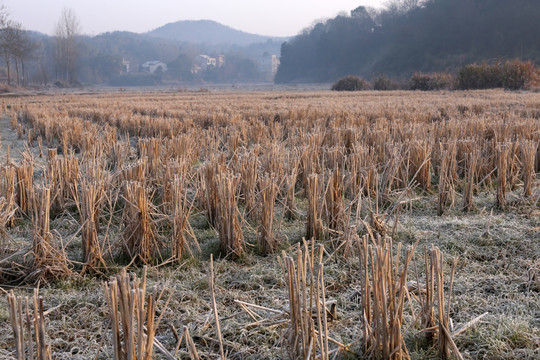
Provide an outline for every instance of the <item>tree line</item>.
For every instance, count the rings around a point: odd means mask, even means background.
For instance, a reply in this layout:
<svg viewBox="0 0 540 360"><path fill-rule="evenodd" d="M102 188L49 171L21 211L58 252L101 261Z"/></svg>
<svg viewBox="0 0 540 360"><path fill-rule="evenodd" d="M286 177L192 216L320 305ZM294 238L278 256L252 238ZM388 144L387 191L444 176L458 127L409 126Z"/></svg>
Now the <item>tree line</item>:
<svg viewBox="0 0 540 360"><path fill-rule="evenodd" d="M392 0L382 9L359 7L348 14L341 14L333 18L317 23L306 29L290 41L283 44L281 50L281 64L275 79L277 83L300 82L329 82L349 74L369 77L383 74L393 77L409 77L416 72L454 72L467 64L492 59L518 59L536 62L540 59L540 44L537 40L537 35L540 31L540 2L533 0Z"/></svg>

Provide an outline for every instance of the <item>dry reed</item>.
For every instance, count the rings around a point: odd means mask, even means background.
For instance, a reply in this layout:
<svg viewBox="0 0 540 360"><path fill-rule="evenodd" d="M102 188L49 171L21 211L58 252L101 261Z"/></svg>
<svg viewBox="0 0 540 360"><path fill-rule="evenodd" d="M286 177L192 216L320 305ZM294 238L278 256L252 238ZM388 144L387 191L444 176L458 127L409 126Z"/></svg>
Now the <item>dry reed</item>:
<svg viewBox="0 0 540 360"><path fill-rule="evenodd" d="M258 241L262 254L267 255L275 251L278 243L273 231L274 213L274 208L276 199L277 187L273 178L269 177L264 177L259 180L259 188L261 189L260 196L260 209L261 217L260 215L259 236Z"/></svg>
<svg viewBox="0 0 540 360"><path fill-rule="evenodd" d="M426 191L430 189L431 185L431 160L430 158L432 150L429 142L420 142L416 141L411 145L410 159L411 165L410 174L412 174L418 182L421 188Z"/></svg>
<svg viewBox="0 0 540 360"><path fill-rule="evenodd" d="M522 175L523 183L523 193L524 197L530 197L532 194L532 190L534 183L535 176L534 165L535 155L537 144L532 141L522 141L520 146L521 150Z"/></svg>
<svg viewBox="0 0 540 360"><path fill-rule="evenodd" d="M501 209L505 209L507 204L506 202L507 180L508 154L509 152L508 145L504 144L500 144L497 148L497 206Z"/></svg>
<svg viewBox="0 0 540 360"><path fill-rule="evenodd" d="M46 178L47 180L47 185L51 190L52 211L55 213L60 212L65 210L68 202L73 201L76 195L73 191L77 189L79 174L79 160L73 156L56 156L48 161Z"/></svg>
<svg viewBox="0 0 540 360"><path fill-rule="evenodd" d="M284 335L285 347L291 359L324 359L328 360L331 352L329 348L328 311L325 291L323 256L324 249L321 244L317 255L313 240L310 248L305 241L303 249L298 245L295 264L295 260L284 253L280 262L287 286L289 302L289 326Z"/></svg>
<svg viewBox="0 0 540 360"><path fill-rule="evenodd" d="M8 295L9 314L14 337L16 359L19 360L49 360L52 358L50 345L45 342L46 330L44 318L43 303L43 298L38 295L38 290L34 288L33 305L33 312L31 309L29 298L25 297L23 302L23 298L16 296L12 290ZM24 314L23 311L23 305L24 303ZM34 349L36 357L34 357Z"/></svg>
<svg viewBox="0 0 540 360"><path fill-rule="evenodd" d="M298 218L298 211L296 205L296 197L295 199L297 177L298 173L298 165L294 165L289 175L286 176L285 181L285 194L284 215L287 220L293 220Z"/></svg>
<svg viewBox="0 0 540 360"><path fill-rule="evenodd" d="M100 215L101 208L104 201L105 191L105 186L103 182L99 181L90 182L86 180L81 180L79 192L75 192L76 204L80 215L82 226L81 240L82 244L82 258L86 268L94 269L100 266L107 267L104 257L104 253L103 244L101 244L98 235L99 231ZM78 194L80 193L80 201Z"/></svg>
<svg viewBox="0 0 540 360"><path fill-rule="evenodd" d="M173 228L171 245L172 249L172 256L177 260L181 260L183 257L186 250L193 256L192 246L196 247L200 252L200 248L193 230L190 225L189 220L192 212L193 204L189 202L188 197L185 191L183 182L179 176L174 176L174 177L171 183L172 201L172 220Z"/></svg>
<svg viewBox="0 0 540 360"><path fill-rule="evenodd" d="M473 201L473 197L475 186L477 169L478 159L478 153L475 148L472 152L468 154L468 164L466 172L466 180L464 188L463 197L463 211L469 212L473 209L474 205Z"/></svg>
<svg viewBox="0 0 540 360"><path fill-rule="evenodd" d="M33 188L34 165L32 161L24 161L15 167L16 171L17 179L17 201L19 209L25 214L29 216L33 209L32 199L31 192Z"/></svg>
<svg viewBox="0 0 540 360"><path fill-rule="evenodd" d="M16 210L16 169L12 166L8 165L0 168L0 198L3 198L2 213L0 220L0 224L4 229L9 226L12 226L15 213L13 210Z"/></svg>
<svg viewBox="0 0 540 360"><path fill-rule="evenodd" d="M420 318L420 328L429 344L436 343L438 347L440 359L449 359L452 352L456 358L461 359L461 355L454 342L450 320L450 316L452 301L454 278L457 263L457 259L454 259L450 275L449 285L445 287L443 268L444 264L443 259L443 255L439 249L432 246L432 248L428 253L427 246L424 253L425 275L425 284L415 283L412 287L415 289L410 293L418 302L420 306L420 313L416 319ZM447 293L447 298L445 298L445 289Z"/></svg>
<svg viewBox="0 0 540 360"><path fill-rule="evenodd" d="M159 249L159 245L156 232L156 225L152 217L153 211L153 205L150 200L150 193L147 187L139 182L129 181L124 183L124 189L125 207L123 213L124 230L123 231L123 247L125 252L132 261L139 262L146 264L150 263Z"/></svg>
<svg viewBox="0 0 540 360"><path fill-rule="evenodd" d="M201 197L201 207L205 209L209 224L215 228L217 228L218 222L217 220L218 216L218 192L217 179L221 172L224 171L222 164L221 166L218 159L212 158L201 170L201 185L202 189L199 193Z"/></svg>
<svg viewBox="0 0 540 360"><path fill-rule="evenodd" d="M223 339L220 324L219 317L216 300L215 295L215 291L214 286L215 288L214 273L214 267L213 254L211 254L210 261L210 267L209 286L211 295L212 305L212 309L214 317L216 327L216 331L219 343L220 353L220 360L226 360L226 355L224 350Z"/></svg>
<svg viewBox="0 0 540 360"><path fill-rule="evenodd" d="M321 186L319 180L320 175L314 174L307 178L306 196L308 200L306 228L306 239L320 239L323 235L323 227L321 217L322 206L321 201Z"/></svg>
<svg viewBox="0 0 540 360"><path fill-rule="evenodd" d="M438 338L439 356L443 359L449 359L451 350L453 351L456 357L461 358L461 356L450 334L449 319L453 288L454 276L457 263L457 259L454 259L453 266L451 272L447 303L445 303L443 267L443 256L438 248L433 248L430 255L433 272L436 282L436 287L437 289L435 297L437 301Z"/></svg>
<svg viewBox="0 0 540 360"><path fill-rule="evenodd" d="M220 247L221 251L227 256L234 258L241 257L245 251L244 239L240 221L240 214L237 202L237 189L239 181L239 177L223 172L217 174L216 180L217 210L217 229L219 233Z"/></svg>
<svg viewBox="0 0 540 360"><path fill-rule="evenodd" d="M114 355L114 360L150 360L154 358L153 351L156 341L156 331L162 319L171 297L167 299L162 309L158 313L157 306L162 297L163 291L158 295L157 291L147 295L146 265L143 271L142 279L134 278L130 279L124 268L120 274L104 285L104 292L108 307L108 313L111 324ZM166 352L161 346L161 351Z"/></svg>
<svg viewBox="0 0 540 360"><path fill-rule="evenodd" d="M32 271L27 278L40 280L50 278L60 278L71 273L68 264L67 257L63 248L57 246L54 236L50 229L50 214L51 202L50 189L46 187L32 189L32 202L34 205L32 216L33 236L33 248L32 252L33 258Z"/></svg>
<svg viewBox="0 0 540 360"><path fill-rule="evenodd" d="M257 209L257 198L256 194L258 179L258 158L256 153L252 152L244 156L240 161L240 182L241 196L242 194L245 208L244 210L246 217L254 219L257 217L256 211Z"/></svg>
<svg viewBox="0 0 540 360"><path fill-rule="evenodd" d="M344 231L347 221L347 215L345 211L344 184L344 180L339 169L335 169L329 179L325 192L324 206L323 206L326 223L329 229L334 236Z"/></svg>
<svg viewBox="0 0 540 360"><path fill-rule="evenodd" d="M456 143L453 141L443 153L439 172L438 197L438 215L442 216L446 207L453 206L455 199L455 192L454 188L456 175Z"/></svg>
<svg viewBox="0 0 540 360"><path fill-rule="evenodd" d="M391 238L378 236L372 245L366 234L358 243L362 273L361 277L362 291L362 326L364 353L377 359L387 359L394 360L409 359L409 354L406 347L402 333L403 313L407 289L407 272L409 264L413 257L416 244L405 251L402 261L402 245L398 244L395 259L393 255L393 246Z"/></svg>
<svg viewBox="0 0 540 360"><path fill-rule="evenodd" d="M14 215L16 211L14 204L13 197L9 199L3 198L5 197L0 197L0 257L4 256L6 251L8 248L6 241L9 237L7 230L7 228Z"/></svg>

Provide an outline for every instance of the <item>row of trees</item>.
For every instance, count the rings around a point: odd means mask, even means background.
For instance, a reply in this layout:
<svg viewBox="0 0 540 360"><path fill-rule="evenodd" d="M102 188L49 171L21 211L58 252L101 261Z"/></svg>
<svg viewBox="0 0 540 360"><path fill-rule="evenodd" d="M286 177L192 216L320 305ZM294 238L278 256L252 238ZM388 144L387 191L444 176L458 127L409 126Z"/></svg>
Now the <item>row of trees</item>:
<svg viewBox="0 0 540 360"><path fill-rule="evenodd" d="M0 50L6 66L7 83L11 85L12 73L14 69L17 84L26 84L28 76L25 65L28 59L34 55L38 45L32 41L20 23L10 20L5 7L0 7Z"/></svg>
<svg viewBox="0 0 540 360"><path fill-rule="evenodd" d="M23 28L22 24L11 19L5 7L1 5L0 10L0 48L1 56L5 66L7 84L11 86L13 79L17 85L28 85L30 77L27 64L32 61L34 77L46 83L48 79L45 68L44 57L46 44L35 39L30 32ZM76 82L75 72L77 61L77 39L79 31L79 20L73 11L65 8L56 27L54 49L55 53L54 60L57 79L63 80L70 84Z"/></svg>

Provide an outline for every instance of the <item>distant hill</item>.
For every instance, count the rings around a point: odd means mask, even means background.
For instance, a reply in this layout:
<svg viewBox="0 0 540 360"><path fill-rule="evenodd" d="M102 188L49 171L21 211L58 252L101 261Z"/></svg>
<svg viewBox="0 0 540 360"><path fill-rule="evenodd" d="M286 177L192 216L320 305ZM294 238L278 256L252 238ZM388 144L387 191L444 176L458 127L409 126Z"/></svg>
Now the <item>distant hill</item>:
<svg viewBox="0 0 540 360"><path fill-rule="evenodd" d="M83 34L77 38L77 68L75 73L76 83L87 84L122 84L122 86L143 85L147 86L161 81L191 83L223 83L271 81L273 77L271 60L273 55L279 56L281 47L286 38L260 36L239 31L212 21L183 21L166 25L148 33L136 33L125 31L108 32L93 36ZM62 77L58 70L55 37L29 30L26 35L35 43L35 52L25 59L25 72L30 83L49 84ZM210 56L225 55L225 66L216 71L206 71L195 76L191 71L194 59L200 54L206 54ZM168 64L168 71L158 77L140 75L142 63L153 60L158 60ZM18 69L13 67L12 76L13 82Z"/></svg>
<svg viewBox="0 0 540 360"><path fill-rule="evenodd" d="M213 44L224 44L244 46L256 43L266 42L267 40L280 41L285 41L289 38L283 37L274 37L258 35L249 33L234 29L211 20L186 20L167 24L147 33L149 36L178 41L183 42Z"/></svg>

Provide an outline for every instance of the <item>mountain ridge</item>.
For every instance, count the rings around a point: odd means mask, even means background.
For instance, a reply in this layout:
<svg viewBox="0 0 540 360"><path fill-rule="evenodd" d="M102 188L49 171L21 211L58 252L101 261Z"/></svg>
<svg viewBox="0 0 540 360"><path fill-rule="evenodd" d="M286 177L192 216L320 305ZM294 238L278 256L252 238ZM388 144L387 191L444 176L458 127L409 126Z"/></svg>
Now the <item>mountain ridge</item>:
<svg viewBox="0 0 540 360"><path fill-rule="evenodd" d="M267 36L245 32L217 22L212 20L205 19L203 20L181 20L166 24L143 34L153 37L184 42L206 44L234 44L242 46L269 41L286 41L291 37L281 37Z"/></svg>

